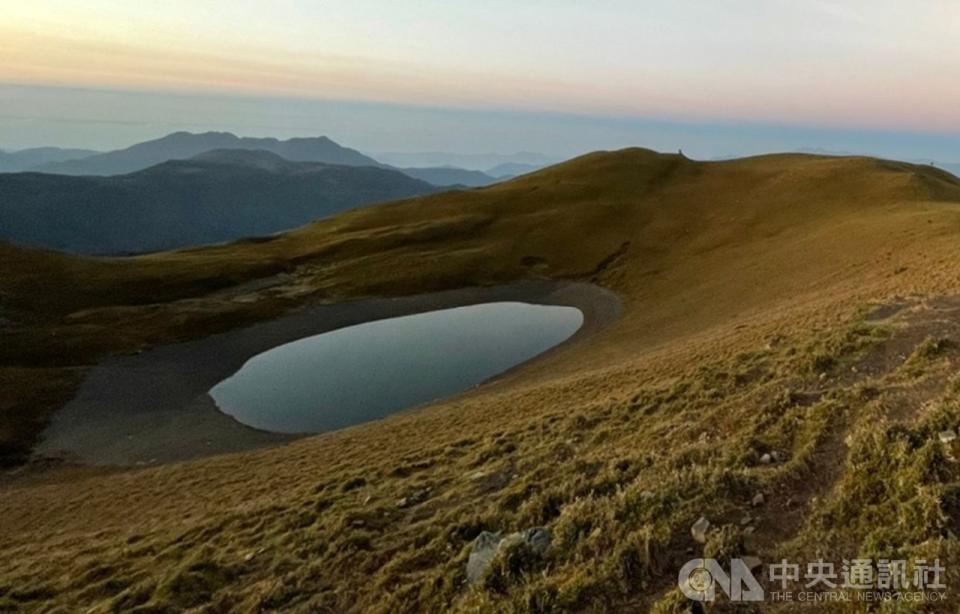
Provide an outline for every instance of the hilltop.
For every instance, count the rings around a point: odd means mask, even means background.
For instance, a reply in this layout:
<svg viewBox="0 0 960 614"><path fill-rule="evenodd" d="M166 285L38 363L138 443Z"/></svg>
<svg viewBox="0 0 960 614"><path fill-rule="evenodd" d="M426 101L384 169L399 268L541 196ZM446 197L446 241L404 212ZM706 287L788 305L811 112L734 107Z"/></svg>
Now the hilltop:
<svg viewBox="0 0 960 614"><path fill-rule="evenodd" d="M272 318L310 304L546 279L591 282L620 295L624 313L611 327L464 395L372 423L263 450L125 471L68 467L10 476L0 501L0 606L40 609L50 607L391 612L453 611L682 611L675 570L690 557L756 553L766 561L800 557L942 559L954 584L960 564L956 505L960 470L936 434L960 425L958 390L960 180L934 168L867 158L776 155L709 163L633 148L591 154L487 188L428 195L351 211L263 240L125 258L84 258L1 245L0 431L11 462L39 433L51 412L69 398L89 366L114 355L203 336ZM472 541L482 530L512 532L537 526L550 530L554 543L543 560L520 551L499 561L478 586L466 587L464 570ZM702 546L691 538L690 527L703 514L717 528Z"/></svg>
<svg viewBox="0 0 960 614"><path fill-rule="evenodd" d="M106 177L80 177L36 173L0 174L0 191L5 195L0 205L0 238L24 245L82 253L107 254L144 252L222 242L241 238L267 235L358 206L434 192L434 186L390 169L368 166L344 166L310 162L292 162L268 151L244 150L210 150L188 160L171 160L131 174Z"/></svg>

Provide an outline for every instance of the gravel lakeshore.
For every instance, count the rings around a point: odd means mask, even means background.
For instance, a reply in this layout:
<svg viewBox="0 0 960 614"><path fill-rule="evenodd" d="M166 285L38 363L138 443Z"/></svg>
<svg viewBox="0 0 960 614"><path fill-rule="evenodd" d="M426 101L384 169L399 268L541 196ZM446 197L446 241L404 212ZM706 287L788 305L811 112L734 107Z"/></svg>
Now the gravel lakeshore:
<svg viewBox="0 0 960 614"><path fill-rule="evenodd" d="M73 400L56 413L35 451L38 455L95 465L154 465L281 444L303 436L265 432L243 425L219 410L207 391L237 371L253 356L294 340L370 321L480 303L509 301L578 307L584 315L584 325L570 339L545 353L549 354L602 329L618 318L622 305L615 294L592 284L572 282L528 281L498 287L468 288L399 298L373 299L305 307L273 320L194 341L158 347L138 355L111 357L90 371ZM511 375L531 361L508 370Z"/></svg>

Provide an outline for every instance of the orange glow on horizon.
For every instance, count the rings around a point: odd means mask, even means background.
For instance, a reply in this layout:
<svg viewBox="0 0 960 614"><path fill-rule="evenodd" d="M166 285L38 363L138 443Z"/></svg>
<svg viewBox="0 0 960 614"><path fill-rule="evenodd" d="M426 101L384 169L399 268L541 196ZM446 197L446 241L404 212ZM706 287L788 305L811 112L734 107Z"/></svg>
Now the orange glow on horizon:
<svg viewBox="0 0 960 614"><path fill-rule="evenodd" d="M445 59L442 48L431 54L422 49L400 50L372 44L365 54L316 41L250 40L227 26L207 36L197 36L192 24L155 24L146 17L133 17L110 4L115 20L84 17L80 9L43 14L30 8L14 8L5 24L0 24L0 82L87 87L371 101L421 105L644 117L679 120L762 121L850 127L891 127L933 131L960 127L960 80L944 77L960 70L957 51L948 49L937 61L873 67L867 59L850 56L824 65L802 55L786 55L776 64L718 63L709 56L651 61L626 58L593 67L544 65L537 73L526 69L526 59L455 64Z"/></svg>

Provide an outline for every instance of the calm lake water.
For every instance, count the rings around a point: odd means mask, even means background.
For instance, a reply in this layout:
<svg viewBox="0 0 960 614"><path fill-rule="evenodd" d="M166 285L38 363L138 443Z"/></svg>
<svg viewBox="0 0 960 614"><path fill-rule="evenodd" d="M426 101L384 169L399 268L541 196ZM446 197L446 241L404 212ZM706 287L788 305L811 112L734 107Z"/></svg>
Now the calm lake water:
<svg viewBox="0 0 960 614"><path fill-rule="evenodd" d="M516 302L498 302L448 309L377 321L344 328L285 344L253 357L238 372L209 391L221 410L247 425L274 432L297 433L332 430L380 418L397 411L458 393L533 357L569 338L583 325L583 314L574 307L534 305Z"/></svg>

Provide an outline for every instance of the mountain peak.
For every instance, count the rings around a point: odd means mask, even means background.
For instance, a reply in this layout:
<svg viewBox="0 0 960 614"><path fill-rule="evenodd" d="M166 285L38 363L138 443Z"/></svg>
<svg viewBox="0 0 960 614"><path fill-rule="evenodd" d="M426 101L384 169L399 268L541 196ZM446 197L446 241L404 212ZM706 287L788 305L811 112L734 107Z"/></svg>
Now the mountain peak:
<svg viewBox="0 0 960 614"><path fill-rule="evenodd" d="M37 169L44 172L73 175L115 175L135 172L171 160L185 160L212 150L260 150L270 152L290 161L303 162L317 162L348 166L363 166L384 167L379 162L352 149L341 146L327 137L294 138L282 141L275 138L240 137L228 132L215 132L193 133L181 131L169 134L161 138L136 144L127 148L68 162L46 165Z"/></svg>

